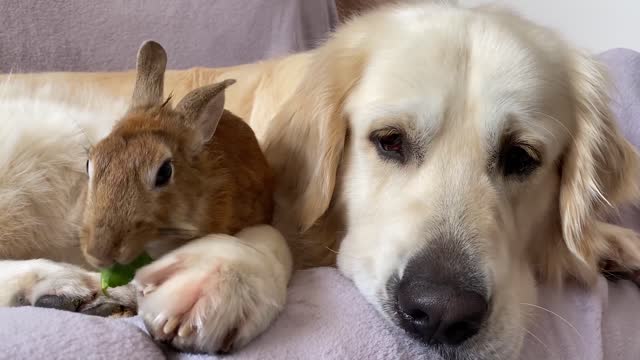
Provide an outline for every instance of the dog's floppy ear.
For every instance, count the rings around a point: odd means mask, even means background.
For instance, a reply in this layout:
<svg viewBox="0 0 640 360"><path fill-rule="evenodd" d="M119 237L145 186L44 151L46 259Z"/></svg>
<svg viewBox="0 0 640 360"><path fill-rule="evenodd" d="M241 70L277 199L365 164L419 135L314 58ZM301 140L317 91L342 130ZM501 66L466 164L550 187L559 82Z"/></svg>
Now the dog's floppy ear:
<svg viewBox="0 0 640 360"><path fill-rule="evenodd" d="M596 270L602 260L611 260L625 267L638 267L640 263L640 240L634 232L605 223L603 219L618 206L637 199L640 192L638 187L639 163L637 152L621 133L616 124L609 106L609 87L604 71L596 61L588 56L577 53L573 57L572 72L570 78L575 107L575 127L572 136L572 141L563 157L560 193L560 209L562 234L566 247L577 260L576 264L587 265L587 269ZM572 272L580 278L580 271L573 268Z"/></svg>
<svg viewBox="0 0 640 360"><path fill-rule="evenodd" d="M295 223L298 228L293 231L304 232L311 228L330 206L336 183L336 178L343 153L348 124L343 112L343 103L351 89L358 80L362 65L362 55L354 53L346 53L353 50L335 48L339 45L330 43L313 53L305 75L295 93L286 103L272 121L264 137L263 147L268 160L278 177L276 195L277 201L289 207L288 212L295 219L286 219L286 223Z"/></svg>

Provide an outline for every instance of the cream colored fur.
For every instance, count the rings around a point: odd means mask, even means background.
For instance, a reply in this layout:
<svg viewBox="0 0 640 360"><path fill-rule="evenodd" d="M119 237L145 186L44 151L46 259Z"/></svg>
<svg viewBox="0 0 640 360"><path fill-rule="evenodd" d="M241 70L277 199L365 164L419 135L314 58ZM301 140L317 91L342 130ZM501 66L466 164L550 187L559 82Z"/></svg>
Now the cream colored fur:
<svg viewBox="0 0 640 360"><path fill-rule="evenodd" d="M126 109L126 102L104 96L97 92L78 88L74 89L51 85L33 89L9 79L0 84L0 106L3 118L0 134L3 140L0 145L0 165L4 170L0 182L0 229L0 257L22 259L38 257L47 257L56 260L83 264L83 257L74 249L79 249L76 233L81 220L81 203L77 202L86 179L84 165L81 160L87 156L87 150L95 141L108 133L113 123Z"/></svg>
<svg viewBox="0 0 640 360"><path fill-rule="evenodd" d="M234 78L239 82L227 93L227 108L250 121L279 180L274 226L286 237L298 268L334 264L351 279L382 316L394 321L387 305L395 300L385 287L391 276L402 276L406 263L433 241L437 229L472 235L458 245L481 254L478 267L486 278L492 304L492 313L480 333L459 347L442 351L454 359L516 359L527 325L524 304L536 302L535 276L561 282L572 277L589 286L596 279L601 261L610 260L631 271L640 268L640 242L636 233L603 222L604 216L620 204L637 199L638 160L636 152L615 127L608 105L606 73L592 58L572 48L551 31L492 8L466 9L415 1L416 4L390 6L352 20L316 51L261 63L222 69L199 69L169 74L165 92L176 91L178 96L203 82ZM45 234L65 234L67 222L43 218L34 209L45 204L56 214L72 213L72 198L60 195L71 191L73 182L58 180L81 175L83 139L64 115L93 104L87 94L54 99L61 117L38 111L18 113L10 122L50 143L41 149L26 143L28 173L15 173L33 183L21 198L13 186L4 186L8 171L0 179L4 209L18 215L11 218L0 211L0 222L25 233L23 224L40 224ZM286 259L278 255L282 239L266 227L249 235L269 239L261 257L238 244L236 258L223 260L230 272L249 280L247 284L263 302L255 303L218 274L215 249L234 245L219 237L175 251L164 260L188 253L184 275L168 280L166 289L178 294L189 291L190 279L205 277L211 286L222 286L227 298L210 298L206 309L228 309L231 317L244 305L261 315L239 329L244 344L266 327L283 303L283 290L289 275ZM541 166L521 182L504 178L491 167L491 157L505 131L514 131L541 154ZM108 74L54 74L15 76L32 88L53 82L95 87L113 96L129 94L133 81L133 73ZM390 126L400 128L418 140L420 161L401 165L381 159L370 139L371 132ZM61 236L53 238L40 236L0 244L0 253L9 258L29 258L52 254L53 260L65 260L51 252L38 252L46 239L52 248L74 250L77 246ZM204 348L206 340L218 345L221 322L193 321L201 325L185 347ZM140 299L143 316L160 316L166 325L179 299L163 298L155 301ZM72 165L51 168L53 190L39 196L47 181L35 175L41 164L59 164L59 156ZM27 277L29 266L1 262L2 273ZM117 106L96 106L91 115L116 119ZM0 113L16 101L8 98L13 85L4 85ZM76 120L89 134L98 134L96 122ZM17 131L4 120L0 126L3 139ZM16 153L2 151L0 162L13 162ZM1 288L5 300L24 289ZM61 140L68 132L76 134L74 146ZM49 99L46 95L31 96L28 105ZM51 118L60 125L49 129L39 124ZM260 286L276 273L280 281L270 286ZM278 266L264 264L277 258L281 259ZM203 264L215 264L202 271Z"/></svg>

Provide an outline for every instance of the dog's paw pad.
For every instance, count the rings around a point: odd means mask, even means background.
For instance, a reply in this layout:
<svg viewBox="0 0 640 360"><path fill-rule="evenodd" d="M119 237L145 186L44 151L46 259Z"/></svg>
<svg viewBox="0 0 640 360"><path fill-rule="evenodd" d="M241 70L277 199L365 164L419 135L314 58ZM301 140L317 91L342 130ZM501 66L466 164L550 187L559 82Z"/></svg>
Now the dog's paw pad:
<svg viewBox="0 0 640 360"><path fill-rule="evenodd" d="M49 308L80 313L90 315L105 317L125 317L134 316L137 310L135 300L135 289L131 286L126 286L110 289L108 294L104 294L97 289L97 282L93 283L89 283L85 286L81 286L56 288L51 287L52 282L50 281L36 286L36 291L33 291L32 299L28 305L32 305L36 307Z"/></svg>
<svg viewBox="0 0 640 360"><path fill-rule="evenodd" d="M43 295L37 299L33 305L36 307L49 308L73 312L77 311L80 306L84 301L83 299L75 297L70 297L63 295Z"/></svg>
<svg viewBox="0 0 640 360"><path fill-rule="evenodd" d="M104 317L124 317L133 316L136 312L121 304L108 302L103 303L97 303L99 304L90 303L80 309L79 312L86 315L90 315Z"/></svg>

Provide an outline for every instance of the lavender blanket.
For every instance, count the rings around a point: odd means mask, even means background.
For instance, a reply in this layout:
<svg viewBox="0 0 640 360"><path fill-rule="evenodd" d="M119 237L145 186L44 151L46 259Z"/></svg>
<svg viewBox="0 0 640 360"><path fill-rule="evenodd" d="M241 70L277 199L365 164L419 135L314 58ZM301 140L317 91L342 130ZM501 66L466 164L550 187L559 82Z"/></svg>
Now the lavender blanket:
<svg viewBox="0 0 640 360"><path fill-rule="evenodd" d="M221 357L177 353L156 346L147 336L139 319L112 320L67 312L29 307L0 309L0 359L151 359L204 360L349 359L441 359L437 355L429 353L406 337L399 330L388 325L364 300L352 284L334 269L323 268L298 272L293 279L286 309L268 331L237 353ZM534 321L521 356L521 360L624 360L637 359L640 352L640 344L637 340L640 302L640 293L634 284L626 282L613 284L601 279L596 289L590 292L574 288L561 292L542 289L540 304L556 314L541 310L533 310Z"/></svg>

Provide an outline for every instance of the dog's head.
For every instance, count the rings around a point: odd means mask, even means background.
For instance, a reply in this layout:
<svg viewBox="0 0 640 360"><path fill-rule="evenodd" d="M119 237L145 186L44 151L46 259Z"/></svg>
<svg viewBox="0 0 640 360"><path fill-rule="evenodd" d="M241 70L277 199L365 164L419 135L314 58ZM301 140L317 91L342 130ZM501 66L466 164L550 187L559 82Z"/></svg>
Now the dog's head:
<svg viewBox="0 0 640 360"><path fill-rule="evenodd" d="M626 266L639 266L640 255L630 240L636 235L600 221L607 208L634 197L639 192L633 181L639 167L634 150L618 131L609 111L605 75L594 60L572 49L551 32L505 12L422 4L391 7L357 18L341 29L327 44L315 52L308 76L267 133L265 149L278 174L286 174L286 192L294 194L289 205L301 232L321 225L333 208L344 208L345 232L339 248L338 266L384 316L451 358L511 358L519 351L526 325L524 319L528 304L535 302L535 275L561 280L572 277L586 283L594 281L601 259L614 260Z"/></svg>

